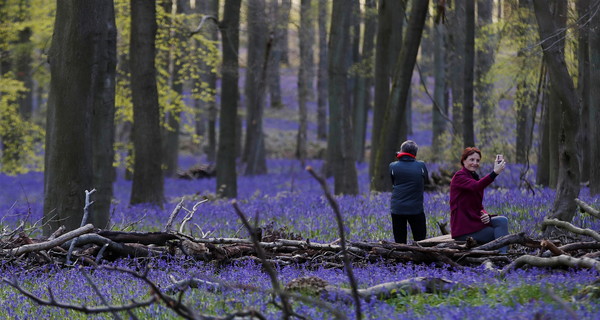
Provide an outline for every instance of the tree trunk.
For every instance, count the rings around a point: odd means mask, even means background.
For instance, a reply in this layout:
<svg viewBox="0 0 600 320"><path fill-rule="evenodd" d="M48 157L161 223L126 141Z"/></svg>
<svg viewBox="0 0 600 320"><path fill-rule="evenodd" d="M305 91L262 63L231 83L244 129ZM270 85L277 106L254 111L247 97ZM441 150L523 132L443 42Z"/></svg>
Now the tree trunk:
<svg viewBox="0 0 600 320"><path fill-rule="evenodd" d="M215 162L216 158L217 139L216 126L218 111L216 104L216 86L217 76L212 67L201 58L201 72L198 80L195 80L194 88L202 88L204 83L208 87L206 91L211 93L211 99L194 99L194 107L196 111L196 132L199 136L203 135L207 137L208 143L204 151L206 155L206 160L211 163ZM219 0L211 0L209 1L200 1L196 10L198 13L207 15L218 19ZM218 39L218 27L212 23L204 26L204 29L200 31L206 39L216 42ZM207 130L202 135L200 131L203 125L202 121L207 121ZM199 41L195 41L195 46L207 47ZM201 116L206 113L206 117Z"/></svg>
<svg viewBox="0 0 600 320"><path fill-rule="evenodd" d="M463 146L466 147L475 146L474 122L473 113L474 104L473 101L474 62L474 58L475 54L474 50L475 18L475 1L466 0L465 9L465 45L464 66L463 109Z"/></svg>
<svg viewBox="0 0 600 320"><path fill-rule="evenodd" d="M327 101L328 97L327 58L327 20L329 9L329 4L328 0L319 0L318 21L318 30L319 36L318 40L319 52L317 79L317 137L320 139L327 139Z"/></svg>
<svg viewBox="0 0 600 320"><path fill-rule="evenodd" d="M580 132L582 145L593 147L590 143L590 98L590 78L591 74L590 65L590 49L589 41L591 36L590 32L590 28L587 24L578 28L578 45L577 50L578 72L579 81L578 82L578 91L582 99L581 118L581 128ZM583 182L589 181L590 171L590 152L592 148L587 148L583 147L580 149L581 155L581 177ZM586 19L588 13L590 9L590 0L576 0L576 7L579 19Z"/></svg>
<svg viewBox="0 0 600 320"><path fill-rule="evenodd" d="M441 21L435 23L432 29L432 36L434 37L433 58L433 62L434 66L433 71L435 81L434 94L434 100L432 120L432 162L441 162L443 159L442 154L445 142L442 135L446 132L446 119L448 116L447 91L446 72L446 55L447 35L446 24ZM436 0L436 3L439 4L440 0Z"/></svg>
<svg viewBox="0 0 600 320"><path fill-rule="evenodd" d="M549 218L556 218L560 220L570 222L576 212L576 205L575 200L579 193L580 170L577 144L579 125L579 116L580 102L571 77L568 71L560 46L555 45L562 33L558 32L558 27L551 14L546 2L541 0L533 0L539 31L544 58L548 64L553 89L558 95L562 103L560 112L562 116L562 125L559 132L559 141L560 151L559 155L560 163L557 190L552 212L549 214Z"/></svg>
<svg viewBox="0 0 600 320"><path fill-rule="evenodd" d="M376 5L375 0L367 0L365 3L364 17L365 21L365 28L363 37L362 51L359 63L359 68L355 93L354 115L355 135L354 141L355 145L355 152L358 162L365 162L365 147L368 117L368 112L371 107L371 96L370 92L373 80L372 75L372 66L374 47L374 42L377 25L376 17L373 13L376 9Z"/></svg>
<svg viewBox="0 0 600 320"><path fill-rule="evenodd" d="M219 117L220 121L219 126L219 142L217 152L217 168L216 166L217 175L216 192L219 197L237 198L236 149L236 128L238 101L238 55L241 0L225 0L224 13L223 19L220 23L221 36L223 48L222 52L223 56L222 74L221 105Z"/></svg>
<svg viewBox="0 0 600 320"><path fill-rule="evenodd" d="M406 106L413 70L415 65L428 7L429 1L416 0L411 3L411 9L405 37L402 44L402 48L394 67L394 79L384 118L383 126L381 130L378 144L380 145L376 157L376 162L381 163L387 161L388 167L377 165L374 173L374 177L389 176L389 164L394 158L395 153L406 136L398 142L396 129L398 123L403 123L406 112ZM379 180L382 184L375 184L372 179L371 189L378 191L387 191L391 189L391 182L389 178L384 180Z"/></svg>
<svg viewBox="0 0 600 320"><path fill-rule="evenodd" d="M465 82L464 76L465 54L465 32L449 32L448 35L449 50L450 52L448 62L450 66L447 75L451 88L452 105L451 112L454 132L452 136L452 145L454 149L465 144L461 142L463 135L463 113L464 90L463 90ZM448 26L448 30L466 30L464 18L466 15L465 0L455 0L453 10L448 10L447 14ZM455 158L452 162L459 162ZM460 155L456 154L457 158Z"/></svg>
<svg viewBox="0 0 600 320"><path fill-rule="evenodd" d="M49 234L63 224L69 231L80 227L82 221L86 190L92 190L94 182L94 167L105 169L105 162L100 159L94 159L94 147L105 147L107 142L103 137L94 137L94 130L98 130L98 124L93 117L93 112L100 112L106 121L110 121L110 110L114 110L114 91L115 35L113 1L82 2L78 1L59 1L57 4L53 38L49 53L51 79L48 105L44 183L44 233ZM102 185L100 200L104 204L104 199L112 197L111 190ZM107 222L109 217L94 217L96 222ZM110 180L112 175L105 178Z"/></svg>
<svg viewBox="0 0 600 320"><path fill-rule="evenodd" d="M406 1L388 0L380 0L378 10L378 26L376 44L374 91L374 99L373 118L371 138L371 148L369 172L371 179L371 190L386 190L389 178L387 171L389 164L387 157L378 162L376 160L376 156L379 150L379 140L381 129L383 125L390 89L390 78L392 74L390 66L394 66L395 60L391 60L393 27L393 21L403 21L405 13ZM400 29L395 34L399 36L401 44L402 27L400 22ZM396 130L400 131L406 129L401 126L396 126ZM375 175L375 171L379 172L382 175Z"/></svg>
<svg viewBox="0 0 600 320"><path fill-rule="evenodd" d="M529 164L529 152L531 148L533 128L535 123L537 105L535 89L538 85L529 79L533 79L540 78L539 74L539 66L541 62L527 53L533 45L532 40L523 44L517 53L517 57L521 67L521 71L517 78L517 89L515 97L516 113L516 157L515 162L522 164ZM529 4L529 0L520 0L518 9L519 27L518 35L526 39L533 31L534 23Z"/></svg>
<svg viewBox="0 0 600 320"><path fill-rule="evenodd" d="M550 118L548 114L549 110L548 99L548 86L547 73L544 76L543 96L539 129L540 135L540 142L538 154L538 164L536 174L536 184L543 186L549 186L550 157L549 148L549 139L550 135L549 128L549 120Z"/></svg>
<svg viewBox="0 0 600 320"><path fill-rule="evenodd" d="M265 5L265 0L257 0L248 2L248 43L253 44L248 49L248 53L246 79L247 114L246 123L246 133L244 157L246 164L245 175L251 175L263 174L267 173L265 147L264 143L263 120L265 96L266 60L268 53L267 31Z"/></svg>
<svg viewBox="0 0 600 320"><path fill-rule="evenodd" d="M300 59L300 64L298 72L298 95L299 117L299 126L297 138L296 156L301 162L303 168L307 154L307 124L308 120L307 103L309 92L309 87L312 81L310 81L311 72L309 70L312 66L312 57L311 32L313 32L311 25L313 21L311 5L311 0L302 0L300 6L300 20L299 37Z"/></svg>
<svg viewBox="0 0 600 320"><path fill-rule="evenodd" d="M177 96L181 97L183 93L183 88L182 81L180 76L181 64L179 60L181 55L178 53L184 48L180 48L175 45L168 45L168 43L182 43L184 40L181 36L175 29L175 15L182 12L181 6L174 6L174 3L179 0L169 0L162 3L165 13L166 20L161 23L168 33L165 38L167 49L163 51L161 62L164 64L168 73L167 85L169 90ZM163 173L165 177L175 177L178 168L179 150L180 122L181 114L180 99L173 99L169 98L165 109L169 109L164 114L164 120L165 126L162 127L163 168ZM173 11L176 7L177 11Z"/></svg>
<svg viewBox="0 0 600 320"><path fill-rule="evenodd" d="M589 119L590 123L589 130L589 145L590 171L589 175L590 191L592 195L600 194L600 141L600 126L598 125L600 122L600 16L596 13L592 18L589 35L590 69L590 78Z"/></svg>
<svg viewBox="0 0 600 320"><path fill-rule="evenodd" d="M358 181L354 153L352 147L352 132L351 111L349 107L347 86L348 66L347 60L350 42L349 33L350 29L351 9L344 0L334 0L332 10L335 14L335 19L332 19L330 36L328 61L329 69L329 106L330 110L328 148L332 155L333 162L331 164L334 177L334 194L343 194L356 195L358 191Z"/></svg>
<svg viewBox="0 0 600 320"><path fill-rule="evenodd" d="M477 0L477 39L482 44L477 46L475 71L476 75L475 88L477 101L479 102L480 108L481 130L479 134L479 141L478 145L482 147L489 146L491 142L492 123L494 123L493 114L495 103L492 80L489 74L488 74L494 63L495 58L496 36L495 32L491 29L493 12L493 0Z"/></svg>
<svg viewBox="0 0 600 320"><path fill-rule="evenodd" d="M281 54L281 63L288 65L290 64L289 59L289 44L288 27L290 19L290 13L292 5L292 0L282 0L281 7L286 9L282 10L281 23L284 29L281 35L281 42L279 43Z"/></svg>
<svg viewBox="0 0 600 320"><path fill-rule="evenodd" d="M134 166L132 190L130 204L149 203L162 207L164 200L164 180L161 165L163 159L161 146L160 125L160 116L156 78L155 55L156 57L155 38L157 29L155 1L139 0L131 0L131 25L130 56L136 58L131 60L131 85L134 114L134 119L132 132L134 149Z"/></svg>
<svg viewBox="0 0 600 320"><path fill-rule="evenodd" d="M279 0L271 0L271 14L272 20L270 24L271 26L272 44L267 67L267 79L270 97L270 106L273 108L279 108L283 107L280 80L280 67L282 55L282 42L284 39L284 33L287 33L287 25L282 24L288 21L291 8L291 1L282 1L281 5L279 4Z"/></svg>

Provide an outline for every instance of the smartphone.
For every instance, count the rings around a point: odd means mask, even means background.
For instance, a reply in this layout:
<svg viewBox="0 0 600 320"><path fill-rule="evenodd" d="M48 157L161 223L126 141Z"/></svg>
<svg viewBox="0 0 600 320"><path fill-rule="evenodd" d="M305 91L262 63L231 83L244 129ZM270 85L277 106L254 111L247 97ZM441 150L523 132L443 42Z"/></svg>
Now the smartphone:
<svg viewBox="0 0 600 320"><path fill-rule="evenodd" d="M496 161L498 164L502 162L503 158L503 155L501 154L497 154L496 157Z"/></svg>

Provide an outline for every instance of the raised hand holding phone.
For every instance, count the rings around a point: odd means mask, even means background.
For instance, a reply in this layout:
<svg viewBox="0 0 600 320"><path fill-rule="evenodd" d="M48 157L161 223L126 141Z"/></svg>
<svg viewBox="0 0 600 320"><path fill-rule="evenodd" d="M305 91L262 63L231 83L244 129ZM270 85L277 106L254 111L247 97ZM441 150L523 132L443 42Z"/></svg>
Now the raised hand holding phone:
<svg viewBox="0 0 600 320"><path fill-rule="evenodd" d="M504 158L502 154L498 154L497 153L496 158L494 165L494 169L493 171L497 174L499 174L504 170L505 166L505 162Z"/></svg>

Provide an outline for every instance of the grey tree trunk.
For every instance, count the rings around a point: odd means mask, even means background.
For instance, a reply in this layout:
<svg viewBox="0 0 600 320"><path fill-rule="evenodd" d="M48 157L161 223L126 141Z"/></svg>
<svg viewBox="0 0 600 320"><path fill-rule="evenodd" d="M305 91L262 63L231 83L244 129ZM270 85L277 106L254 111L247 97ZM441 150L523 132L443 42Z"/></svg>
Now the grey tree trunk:
<svg viewBox="0 0 600 320"><path fill-rule="evenodd" d="M438 162L442 161L442 154L445 143L443 139L443 135L446 131L446 119L448 116L448 107L447 98L448 92L446 78L446 55L447 35L446 24L440 21L435 23L432 29L432 35L434 39L433 56L433 62L434 66L433 71L435 81L434 94L434 101L432 119L432 162ZM440 0L435 1L439 3Z"/></svg>
<svg viewBox="0 0 600 320"><path fill-rule="evenodd" d="M539 129L540 135L536 176L536 184L543 186L549 186L550 157L549 146L550 127L549 124L549 110L547 89L548 85L547 74L544 74L544 91L542 103L542 106Z"/></svg>
<svg viewBox="0 0 600 320"><path fill-rule="evenodd" d="M577 88L582 99L581 116L581 128L580 132L581 136L581 142L583 146L592 146L590 143L590 98L590 78L591 74L590 65L590 54L591 48L589 44L590 34L590 26L586 24L578 29L578 45L577 49L578 75L579 79ZM590 169L590 152L592 148L581 147L581 174L582 182L589 181ZM590 0L577 0L576 5L577 13L580 19L586 19L588 13L590 9Z"/></svg>
<svg viewBox="0 0 600 320"><path fill-rule="evenodd" d="M215 96L216 94L216 82L217 78L216 74L212 69L214 68L202 60L201 71L198 82L193 86L196 88L201 88L203 83L207 85L207 91L212 93L212 99L206 101L203 99L194 99L194 107L196 111L196 132L199 136L204 135L208 138L208 143L204 151L206 155L206 160L211 163L215 162L216 158L217 138L216 125L218 113ZM195 10L199 13L208 15L218 19L219 0L211 0L209 1L200 1ZM216 42L218 39L218 28L215 24L211 23L205 25L201 31L205 38ZM201 130L205 121L207 130L202 133ZM205 46L198 41L194 44L197 46Z"/></svg>
<svg viewBox="0 0 600 320"><path fill-rule="evenodd" d="M167 126L162 128L163 167L163 173L165 177L174 177L178 169L181 108L176 106L177 101L169 100L174 107L164 113L164 122ZM164 60L160 62L165 64L168 75L167 83L171 90L181 96L183 93L183 85L180 74L181 66L179 62L180 56L179 52L184 49L171 45L163 52ZM167 18L162 23L163 27L168 29L169 33L165 40L174 43L182 43L184 40L181 34L175 30L174 21L174 15L178 13L182 13L182 8L180 5L176 6L178 12L174 12L173 7L174 3L182 0L171 0L162 2Z"/></svg>
<svg viewBox="0 0 600 320"><path fill-rule="evenodd" d="M368 117L368 112L371 107L371 95L370 93L373 81L372 74L374 43L377 25L376 17L373 13L376 9L376 4L375 0L368 0L365 2L364 19L365 28L363 36L362 50L359 63L360 66L357 78L356 88L354 92L354 117L355 133L354 144L358 162L365 162L365 147Z"/></svg>
<svg viewBox="0 0 600 320"><path fill-rule="evenodd" d="M282 56L282 42L284 39L284 33L287 33L287 24L283 24L288 22L291 8L291 1L282 1L281 5L279 4L279 0L271 0L271 21L269 24L271 28L272 42L271 49L268 60L267 69L267 77L270 99L270 106L273 108L279 108L283 107L280 79L280 67Z"/></svg>
<svg viewBox="0 0 600 320"><path fill-rule="evenodd" d="M596 13L592 19L589 35L590 68L590 78L589 119L590 123L589 130L589 159L590 165L589 178L589 183L590 193L594 195L600 194L600 125L598 125L600 122L600 16ZM585 145L584 147L580 149L585 149Z"/></svg>
<svg viewBox="0 0 600 320"><path fill-rule="evenodd" d="M311 74L310 69L313 65L312 60L312 37L311 32L315 32L311 25L313 21L311 4L311 0L301 0L300 9L299 47L300 49L300 64L298 72L298 95L299 117L299 127L297 137L296 157L300 160L303 167L307 156L307 124L308 120L307 103L309 96L309 88L312 82L310 78Z"/></svg>
<svg viewBox="0 0 600 320"><path fill-rule="evenodd" d="M33 92L32 61L31 55L33 49L33 45L31 41L32 32L30 27L26 27L19 31L15 62L15 76L17 80L21 81L28 90L29 91L23 93L21 97L18 98L19 112L24 120L30 120L33 110Z"/></svg>
<svg viewBox="0 0 600 320"><path fill-rule="evenodd" d="M452 146L456 148L465 144L460 142L463 138L463 115L464 87L465 81L464 76L465 54L465 32L448 32L449 55L448 57L449 69L447 75L451 90L451 102L452 100L451 110L454 133L452 136ZM466 16L465 5L465 0L455 0L453 9L447 11L448 30L466 30L464 18Z"/></svg>
<svg viewBox="0 0 600 320"><path fill-rule="evenodd" d="M328 148L332 155L333 162L330 164L333 170L334 180L334 194L358 195L358 181L352 141L353 135L351 117L352 112L349 108L347 85L348 68L348 54L350 47L350 31L351 7L343 0L334 0L332 10L335 14L335 18L331 22L328 63L329 67L329 108L330 112L329 125Z"/></svg>
<svg viewBox="0 0 600 320"><path fill-rule="evenodd" d="M105 148L109 142L105 137L94 137L94 130L99 130L98 123L92 116L94 112L99 112L105 120L110 121L110 115L114 110L114 69L116 61L116 37L114 21L113 1L106 0L90 2L72 1L61 1L57 2L54 30L49 56L51 79L48 106L44 181L44 233L49 234L63 224L69 231L78 228L82 222L86 190L92 191L95 182L102 183L92 200L98 198L102 202L101 206L105 207L105 199L112 198L112 189L103 185L108 180L112 183L112 174L105 177L103 181L94 181L94 169L106 170L106 160L110 160L109 168L112 168L112 158L93 159L96 154L104 150L93 150L99 147ZM91 221L104 228L108 222L108 210L103 212L97 207Z"/></svg>
<svg viewBox="0 0 600 320"><path fill-rule="evenodd" d="M394 21L403 21L405 13L406 1L388 0L380 0L378 10L378 24L376 44L374 91L374 101L372 131L371 150L369 166L369 171L371 179L371 189L373 189L373 184L384 186L389 179L389 174L380 168L376 170L381 173L381 176L375 176L376 167L381 166L388 167L389 162L386 163L386 158L382 159L383 162L377 162L376 158L379 148L379 138L385 115L390 89L390 82L392 74L390 66L394 66L395 60L391 60L393 34L395 34L400 37L398 45L400 45L402 40L402 27L400 22L400 29L393 33L394 26ZM396 127L397 130L404 130L403 126L401 125Z"/></svg>
<svg viewBox="0 0 600 320"><path fill-rule="evenodd" d="M219 117L219 142L217 152L217 163L216 192L218 196L222 197L233 198L237 198L236 149L236 127L239 89L238 88L238 55L241 0L225 0L223 20L220 23L223 59L222 70L221 105Z"/></svg>
<svg viewBox="0 0 600 320"><path fill-rule="evenodd" d="M577 141L578 137L580 101L559 46L554 45L562 34L552 16L546 2L541 0L533 0L539 31L544 58L548 64L553 89L558 95L562 104L560 112L562 116L562 123L559 134L560 151L559 155L560 163L558 184L552 212L546 215L550 218L556 218L560 220L570 222L576 212L575 198L579 196L580 186L580 170ZM553 231L548 228L544 231L547 235Z"/></svg>
<svg viewBox="0 0 600 320"><path fill-rule="evenodd" d="M155 1L139 0L131 0L131 28L130 49L131 63L131 84L134 118L132 133L134 149L134 168L130 204L149 203L162 207L164 200L164 179L161 164L163 159L161 145L160 117L156 79L155 55L156 57L155 38L157 29Z"/></svg>
<svg viewBox="0 0 600 320"><path fill-rule="evenodd" d="M475 77L475 87L476 99L480 107L480 113L479 117L482 129L479 134L479 141L478 145L482 147L489 146L491 138L489 135L492 131L492 124L494 123L493 114L494 107L496 103L494 97L492 81L488 74L495 60L496 34L491 30L494 0L477 0L477 39L483 44L477 46L476 54Z"/></svg>
<svg viewBox="0 0 600 320"><path fill-rule="evenodd" d="M265 5L265 0L256 0L248 2L248 42L253 45L248 47L248 53L246 79L246 95L247 101L246 134L244 148L244 159L246 163L245 175L267 174L265 143L262 121L263 122L265 95L266 73L266 65L268 52L267 31Z"/></svg>
<svg viewBox="0 0 600 320"><path fill-rule="evenodd" d="M394 160L395 151L397 151L405 137L399 141L397 139L397 124L403 122L406 112L406 105L411 81L427 13L429 1L417 0L411 1L409 20L401 51L394 66L394 78L390 95L386 108L383 125L379 137L379 148L376 157L376 162L379 164L387 161L388 166L377 165L375 169L374 177L389 175L389 163ZM371 190L380 191L388 191L392 188L390 179L377 179L373 178L371 182Z"/></svg>
<svg viewBox="0 0 600 320"><path fill-rule="evenodd" d="M281 7L286 9L282 12L281 21L281 25L285 28L281 35L281 42L279 43L281 54L281 63L288 65L290 64L289 59L289 44L288 27L290 19L290 13L292 5L292 0L281 0Z"/></svg>
<svg viewBox="0 0 600 320"><path fill-rule="evenodd" d="M328 98L327 57L327 20L329 9L329 1L325 0L318 0L318 36L318 45L319 49L317 79L317 137L320 139L327 139L327 102Z"/></svg>
<svg viewBox="0 0 600 320"><path fill-rule="evenodd" d="M474 73L474 60L475 54L474 50L475 18L475 2L467 0L465 6L465 44L464 65L463 108L463 147L475 146L474 122L473 111L474 106L473 97L474 85L473 87Z"/></svg>

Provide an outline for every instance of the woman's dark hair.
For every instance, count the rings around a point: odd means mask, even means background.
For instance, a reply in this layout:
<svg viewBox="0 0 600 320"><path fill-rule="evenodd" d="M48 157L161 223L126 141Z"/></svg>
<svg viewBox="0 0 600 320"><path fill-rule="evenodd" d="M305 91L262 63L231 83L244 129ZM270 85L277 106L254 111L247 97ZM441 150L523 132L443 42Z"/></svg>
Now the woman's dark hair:
<svg viewBox="0 0 600 320"><path fill-rule="evenodd" d="M480 157L481 159L481 152L478 148L474 147L468 147L466 148L465 148L461 157L461 164L464 168L464 163L463 163L467 158L475 153L477 153Z"/></svg>

